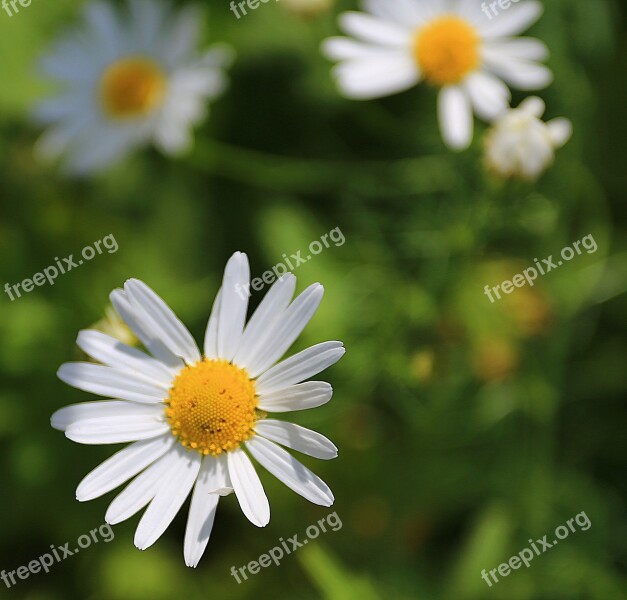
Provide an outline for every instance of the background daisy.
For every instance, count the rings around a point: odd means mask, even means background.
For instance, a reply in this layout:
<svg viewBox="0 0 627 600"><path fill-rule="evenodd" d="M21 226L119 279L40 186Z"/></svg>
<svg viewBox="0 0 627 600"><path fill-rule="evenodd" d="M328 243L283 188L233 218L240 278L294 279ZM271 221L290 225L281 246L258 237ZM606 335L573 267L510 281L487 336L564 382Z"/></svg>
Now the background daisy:
<svg viewBox="0 0 627 600"><path fill-rule="evenodd" d="M177 154L188 150L192 143L191 128L206 117L208 101L222 92L226 82L223 70L231 62L231 52L225 47L216 47L203 53L197 52L202 14L194 5L175 11L161 1L129 0L128 5L119 11L108 3L97 0L87 4L84 9L84 23L64 35L41 60L42 73L61 84L61 95L40 102L35 111L37 122L50 126L37 144L37 153L44 159L64 158L65 167L71 172L82 173L103 168L118 160L135 148L151 142L165 154Z"/></svg>
<svg viewBox="0 0 627 600"><path fill-rule="evenodd" d="M513 6L492 21L488 20L475 0L363 0L363 12L348 12L340 16L340 26L351 38L330 38L323 43L323 52L331 59L341 62L332 71L342 94L353 99L372 99L403 91L423 81L438 88L438 119L444 141L453 149L464 149L471 143L473 128L473 112L483 119L491 120L506 110L510 99L508 84L524 90L543 88L552 81L552 73L538 62L549 56L545 44L537 39L512 37L521 33L539 18L543 7L538 1L526 0Z"/></svg>

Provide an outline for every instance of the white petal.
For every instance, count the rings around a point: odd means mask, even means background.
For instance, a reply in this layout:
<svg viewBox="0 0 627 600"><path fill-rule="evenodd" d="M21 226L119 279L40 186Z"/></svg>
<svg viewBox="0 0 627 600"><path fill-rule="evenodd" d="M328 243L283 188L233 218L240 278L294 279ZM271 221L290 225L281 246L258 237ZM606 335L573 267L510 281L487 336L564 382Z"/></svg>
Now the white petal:
<svg viewBox="0 0 627 600"><path fill-rule="evenodd" d="M58 377L67 384L79 389L99 395L142 403L155 403L162 402L167 396L167 392L153 384L137 378L129 374L107 366L79 362L75 363L64 363L57 372Z"/></svg>
<svg viewBox="0 0 627 600"><path fill-rule="evenodd" d="M168 423L164 422L162 410L151 414L136 414L136 409L148 410L153 407L131 406L134 410L122 411L118 416L102 417L77 421L69 425L65 432L67 438L78 443L94 445L133 442L157 437L169 432L170 428Z"/></svg>
<svg viewBox="0 0 627 600"><path fill-rule="evenodd" d="M243 450L239 449L227 453L229 473L237 499L244 514L252 523L259 527L263 527L268 524L270 517L270 510L269 503L260 480L250 460Z"/></svg>
<svg viewBox="0 0 627 600"><path fill-rule="evenodd" d="M101 418L108 418L130 413L156 415L163 409L157 406L149 406L136 403L121 401L100 401L87 402L71 405L61 408L54 413L51 418L51 423L52 427L58 430L65 431L70 425L83 420Z"/></svg>
<svg viewBox="0 0 627 600"><path fill-rule="evenodd" d="M417 84L420 80L420 72L416 62L407 52L402 51L382 52L372 58L346 61L336 66L332 71L342 94L349 98L356 99L372 99L386 96L404 91Z"/></svg>
<svg viewBox="0 0 627 600"><path fill-rule="evenodd" d="M211 484L208 489L208 492L220 496L227 496L234 492L233 484L230 478L228 464L228 460L226 454L223 453L214 458L215 465L215 469L212 473L211 480Z"/></svg>
<svg viewBox="0 0 627 600"><path fill-rule="evenodd" d="M171 523L191 491L198 474L201 464L201 455L194 451L188 451L178 445L175 450L177 457L173 468L163 482L156 495L143 515L136 530L134 542L139 549L144 550L153 544L164 532Z"/></svg>
<svg viewBox="0 0 627 600"><path fill-rule="evenodd" d="M240 344L246 318L248 303L248 286L250 279L250 272L248 259L245 253L237 252L231 256L226 266L223 279L221 303L220 301L217 341L218 356L226 360L232 360Z"/></svg>
<svg viewBox="0 0 627 600"><path fill-rule="evenodd" d="M246 442L246 446L252 455L260 464L291 489L313 503L324 506L331 506L334 501L333 494L327 485L318 477L287 452L275 444L261 437L256 437Z"/></svg>
<svg viewBox="0 0 627 600"><path fill-rule="evenodd" d="M259 358L263 355L263 351L273 327L283 315L293 296L296 284L296 277L290 273L286 273L274 283L258 306L245 328L238 350L233 360L235 364L250 371L256 371Z"/></svg>
<svg viewBox="0 0 627 600"><path fill-rule="evenodd" d="M489 51L501 55L505 54L513 58L530 61L545 61L549 56L549 50L545 43L540 40L528 37L497 40L490 41L487 45Z"/></svg>
<svg viewBox="0 0 627 600"><path fill-rule="evenodd" d="M389 0L364 0L364 7L367 11L382 19L392 21L399 24L405 28L413 28L418 27L437 14L434 3L429 0L422 0L418 3L413 0L395 0L392 2Z"/></svg>
<svg viewBox="0 0 627 600"><path fill-rule="evenodd" d="M76 491L77 501L87 501L102 496L130 479L165 454L172 446L175 440L174 436L167 434L159 438L148 440L138 441L119 451L88 474L79 484Z"/></svg>
<svg viewBox="0 0 627 600"><path fill-rule="evenodd" d="M219 495L210 493L216 486L216 477L218 460L211 456L206 456L203 460L193 492L189 512L184 541L184 554L186 565L190 567L196 567L206 548L212 531Z"/></svg>
<svg viewBox="0 0 627 600"><path fill-rule="evenodd" d="M331 366L341 358L345 352L342 342L335 341L321 343L308 348L279 363L265 373L257 380L255 387L257 394L262 395L272 393L301 382Z"/></svg>
<svg viewBox="0 0 627 600"><path fill-rule="evenodd" d="M119 289L113 291L110 295L110 299L112 304L120 316L146 348L150 351L152 355L167 366L174 374L186 365L180 358L171 352L151 329L142 314L136 311L123 290Z"/></svg>
<svg viewBox="0 0 627 600"><path fill-rule="evenodd" d="M509 106L511 99L511 94L508 87L498 78L486 72L478 71L468 76L464 84L475 110L478 115L485 120L490 121L498 117L506 112Z"/></svg>
<svg viewBox="0 0 627 600"><path fill-rule="evenodd" d="M255 430L260 436L313 457L325 460L336 458L338 454L337 447L327 438L323 435L317 432L295 424L271 419L264 419L257 422Z"/></svg>
<svg viewBox="0 0 627 600"><path fill-rule="evenodd" d="M462 150L468 147L472 141L473 127L473 117L470 102L463 89L456 86L449 86L441 89L438 98L438 114L441 132L445 143L451 148L455 150Z"/></svg>
<svg viewBox="0 0 627 600"><path fill-rule="evenodd" d="M386 46L399 47L406 46L411 43L412 33L411 29L400 26L391 22L380 19L364 13L356 12L346 12L340 15L339 20L340 25L345 32L361 39L365 41Z"/></svg>
<svg viewBox="0 0 627 600"><path fill-rule="evenodd" d="M549 135L553 144L557 148L562 147L571 138L573 131L573 127L571 121L565 118L557 118L548 122L547 126L549 130Z"/></svg>
<svg viewBox="0 0 627 600"><path fill-rule="evenodd" d="M78 334L77 344L83 351L94 359L106 365L121 370L141 379L146 379L167 390L171 387L172 379L172 373L166 366L137 349L123 343L115 338L95 330L83 330Z"/></svg>
<svg viewBox="0 0 627 600"><path fill-rule="evenodd" d="M542 117L546 109L545 102L541 98L534 96L525 98L519 105L517 109L539 119Z"/></svg>
<svg viewBox="0 0 627 600"><path fill-rule="evenodd" d="M170 471L178 455L174 448L173 448L141 473L112 501L105 515L105 521L110 524L115 524L123 521L131 517L149 503L155 496L159 488Z"/></svg>
<svg viewBox="0 0 627 600"><path fill-rule="evenodd" d="M487 24L481 28L481 32L485 38L492 38L519 34L539 19L543 11L543 7L541 3L535 0L524 0L519 4L515 4L506 10L500 12L497 17L489 21L486 16Z"/></svg>
<svg viewBox="0 0 627 600"><path fill-rule="evenodd" d="M270 367L286 352L303 330L315 313L323 297L324 287L317 283L310 286L296 298L273 325L266 338L264 347L255 362L255 368L249 369L249 375L253 379Z"/></svg>
<svg viewBox="0 0 627 600"><path fill-rule="evenodd" d="M217 343L217 337L219 314L221 298L221 288L215 298L211 311L206 330L204 344L204 354L207 359L214 359L218 358Z"/></svg>
<svg viewBox="0 0 627 600"><path fill-rule="evenodd" d="M136 311L144 314L146 321L150 322L151 329L156 333L172 353L184 359L187 364L194 364L201 359L196 343L188 330L167 305L155 292L144 283L136 279L129 279L125 285L125 290L129 299L134 306Z"/></svg>
<svg viewBox="0 0 627 600"><path fill-rule="evenodd" d="M553 75L551 71L548 67L529 61L518 59L505 54L501 54L487 47L484 51L485 66L508 83L521 90L532 90L541 89L550 84L553 79Z"/></svg>
<svg viewBox="0 0 627 600"><path fill-rule="evenodd" d="M278 391L267 394L259 394L259 409L270 412L285 412L303 410L317 407L326 403L331 399L333 392L332 386L325 382L311 381L287 387Z"/></svg>

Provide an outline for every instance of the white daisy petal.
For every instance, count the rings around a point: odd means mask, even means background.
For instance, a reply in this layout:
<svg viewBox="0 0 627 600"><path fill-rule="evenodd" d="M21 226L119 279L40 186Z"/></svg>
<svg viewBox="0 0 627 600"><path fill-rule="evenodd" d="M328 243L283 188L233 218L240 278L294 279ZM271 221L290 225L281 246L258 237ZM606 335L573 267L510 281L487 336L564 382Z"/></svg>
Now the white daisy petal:
<svg viewBox="0 0 627 600"><path fill-rule="evenodd" d="M553 74L546 66L512 57L506 54L500 54L489 47L484 50L485 58L485 66L508 83L521 90L532 90L541 89L549 85L553 79Z"/></svg>
<svg viewBox="0 0 627 600"><path fill-rule="evenodd" d="M142 312L151 328L160 338L173 354L185 360L187 364L193 364L199 361L201 357L195 342L188 330L164 301L150 288L144 283L136 279L126 281L125 290L129 299L135 308L136 312Z"/></svg>
<svg viewBox="0 0 627 600"><path fill-rule="evenodd" d="M201 455L196 452L190 452L179 446L175 448L177 457L173 468L170 472L142 517L135 533L134 543L139 549L144 550L152 545L160 537L170 524L187 498L196 480L201 464Z"/></svg>
<svg viewBox="0 0 627 600"><path fill-rule="evenodd" d="M549 55L549 50L546 44L540 40L534 38L524 37L519 38L491 40L486 46L488 51L499 55L507 55L512 58L530 61L544 61L548 59Z"/></svg>
<svg viewBox="0 0 627 600"><path fill-rule="evenodd" d="M131 347L112 337L96 330L84 330L79 333L76 343L83 351L94 359L108 366L113 367L137 377L146 379L167 390L171 387L172 379L172 372L160 362L150 357L136 348Z"/></svg>
<svg viewBox="0 0 627 600"><path fill-rule="evenodd" d="M196 567L206 548L212 531L219 495L211 492L224 486L226 482L224 474L228 475L228 469L225 455L215 458L211 456L204 457L193 492L185 534L184 545L184 553L186 565L192 567Z"/></svg>
<svg viewBox="0 0 627 600"><path fill-rule="evenodd" d="M65 432L67 438L78 443L94 445L133 442L158 437L170 431L169 425L162 420L162 411L159 411L158 416L145 414L141 415L135 414L122 414L118 416L80 420L68 426Z"/></svg>
<svg viewBox="0 0 627 600"><path fill-rule="evenodd" d="M489 121L504 113L509 107L509 103L511 100L511 94L509 88L499 79L487 72L477 71L469 76L466 80L464 86L467 91L473 106L477 114L482 118Z"/></svg>
<svg viewBox="0 0 627 600"><path fill-rule="evenodd" d="M563 118L557 118L548 122L547 125L551 141L556 148L560 148L571 138L573 131L572 123L569 119Z"/></svg>
<svg viewBox="0 0 627 600"><path fill-rule="evenodd" d="M215 298L211 311L206 330L204 344L204 356L209 359L214 359L218 358L217 341L217 336L219 316L221 296L221 288Z"/></svg>
<svg viewBox="0 0 627 600"><path fill-rule="evenodd" d="M257 361L263 354L263 350L268 336L272 331L272 325L277 323L292 300L296 284L296 278L291 273L287 273L274 283L257 308L246 326L237 352L233 360L234 363L251 371L257 371Z"/></svg>
<svg viewBox="0 0 627 600"><path fill-rule="evenodd" d="M345 12L339 16L340 25L345 32L361 39L365 41L385 46L398 47L408 44L411 38L411 31L405 28L390 22L383 21L367 14L356 12Z"/></svg>
<svg viewBox="0 0 627 600"><path fill-rule="evenodd" d="M406 90L420 82L420 73L416 61L407 53L403 51L388 52L379 53L376 57L347 61L339 64L333 70L333 74L341 91L346 97L356 99L369 99L381 97Z"/></svg>
<svg viewBox="0 0 627 600"><path fill-rule="evenodd" d="M219 357L231 361L239 347L245 323L248 304L248 287L250 279L250 271L247 255L237 251L230 258L225 269L222 287L222 296L219 309L219 316L217 336L217 348Z"/></svg>
<svg viewBox="0 0 627 600"><path fill-rule="evenodd" d="M468 147L472 139L473 127L473 117L469 99L462 88L455 86L448 86L441 89L438 98L438 114L440 127L445 143L454 150L462 150Z"/></svg>
<svg viewBox="0 0 627 600"><path fill-rule="evenodd" d="M136 311L123 290L119 289L111 292L110 299L112 304L120 316L146 348L150 351L152 355L169 368L174 374L184 367L185 363L177 356L172 353L150 328L142 314Z"/></svg>
<svg viewBox="0 0 627 600"><path fill-rule="evenodd" d="M88 474L79 484L76 491L77 500L82 502L97 498L107 493L129 480L165 454L173 446L175 439L173 435L167 434L158 438L139 441L134 443L119 451Z"/></svg>
<svg viewBox="0 0 627 600"><path fill-rule="evenodd" d="M530 96L532 97L525 98L518 106L517 110L522 111L526 114L539 119L544 115L546 109L546 105L544 101L540 98L536 96Z"/></svg>
<svg viewBox="0 0 627 600"><path fill-rule="evenodd" d="M328 486L318 477L287 452L272 442L261 437L256 437L246 442L246 446L252 455L259 463L288 487L314 504L325 506L331 506L334 501L334 497Z"/></svg>
<svg viewBox="0 0 627 600"><path fill-rule="evenodd" d="M481 32L487 39L518 34L524 31L539 19L543 11L542 3L535 0L523 0L520 4L516 4L511 6L506 10L499 13L498 17L491 20L486 19L486 23Z"/></svg>
<svg viewBox="0 0 627 600"><path fill-rule="evenodd" d="M247 518L256 526L263 527L267 525L270 519L270 511L269 504L260 480L250 460L243 450L239 449L228 453L228 469L235 493L241 508Z"/></svg>
<svg viewBox="0 0 627 600"><path fill-rule="evenodd" d="M372 14L382 19L395 22L405 27L418 27L437 14L437 10L436 5L440 3L434 3L430 0L422 0L420 3L413 0L395 0L393 3L388 0L364 0L364 8Z"/></svg>
<svg viewBox="0 0 627 600"><path fill-rule="evenodd" d="M234 491L232 482L230 478L227 457L225 453L223 453L215 457L215 469L212 473L211 478L211 483L208 488L208 492L220 496L226 496L232 494Z"/></svg>
<svg viewBox="0 0 627 600"><path fill-rule="evenodd" d="M110 504L105 515L105 521L112 525L123 521L131 517L148 504L154 497L178 458L178 453L173 448L152 464L135 478Z"/></svg>
<svg viewBox="0 0 627 600"><path fill-rule="evenodd" d="M167 392L162 388L129 374L107 366L79 362L75 363L65 363L59 368L57 375L61 380L73 387L102 396L106 396L135 402L152 404L162 402L167 396Z"/></svg>
<svg viewBox="0 0 627 600"><path fill-rule="evenodd" d="M259 409L270 412L286 412L302 410L318 407L326 403L331 399L333 392L332 386L325 382L311 381L290 386L268 394L259 394Z"/></svg>
<svg viewBox="0 0 627 600"><path fill-rule="evenodd" d="M65 431L69 426L81 421L103 418L107 418L116 417L122 415L137 415L158 416L162 411L162 407L155 405L151 405L122 401L104 401L100 401L88 402L66 406L56 411L51 418L51 423L52 427L58 430Z"/></svg>
<svg viewBox="0 0 627 600"><path fill-rule="evenodd" d="M279 363L264 373L257 381L255 387L257 394L263 395L278 391L303 381L334 364L344 355L345 349L340 341L331 341L318 344L308 348Z"/></svg>
<svg viewBox="0 0 627 600"><path fill-rule="evenodd" d="M323 435L317 432L295 424L271 419L264 419L257 422L255 430L260 436L282 445L316 458L326 460L332 459L337 457L338 453L337 447L327 438Z"/></svg>
<svg viewBox="0 0 627 600"><path fill-rule="evenodd" d="M312 284L294 300L284 312L281 318L272 323L272 330L268 333L263 350L255 360L255 367L248 370L250 377L255 378L273 365L289 348L300 334L315 313L323 297L324 289L320 284Z"/></svg>

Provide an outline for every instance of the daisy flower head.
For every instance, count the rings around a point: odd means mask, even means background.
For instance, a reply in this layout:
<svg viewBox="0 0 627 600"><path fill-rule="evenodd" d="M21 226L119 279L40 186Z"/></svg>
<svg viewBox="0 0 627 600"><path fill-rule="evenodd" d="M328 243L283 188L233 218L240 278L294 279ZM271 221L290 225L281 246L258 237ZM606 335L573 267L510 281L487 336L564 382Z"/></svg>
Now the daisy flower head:
<svg viewBox="0 0 627 600"><path fill-rule="evenodd" d="M354 99L372 99L404 91L423 81L438 88L438 119L444 142L453 149L461 150L469 147L473 133L473 113L489 122L507 109L511 96L508 84L523 90L543 88L552 81L552 72L538 62L547 58L548 50L540 40L514 37L526 29L540 17L543 5L534 0L523 0L491 20L482 12L479 0L362 0L364 12L347 12L340 16L340 26L352 38L336 37L325 40L322 49L329 59L339 61L333 72L339 88L346 97Z"/></svg>
<svg viewBox="0 0 627 600"><path fill-rule="evenodd" d="M161 0L129 0L126 9L120 10L100 0L93 0L84 6L84 23L66 33L40 61L43 74L60 85L60 95L43 100L34 109L34 119L48 127L37 143L36 154L44 160L64 159L66 170L77 175L103 169L138 147L152 143L165 154L177 154L189 149L192 143L191 128L205 118L207 101L221 93L227 83L223 70L231 61L231 49L218 45L202 53L197 50L202 15L194 5L176 11Z"/></svg>
<svg viewBox="0 0 627 600"><path fill-rule="evenodd" d="M572 124L567 118L556 118L546 123L541 120L546 108L543 100L537 97L528 97L515 109L511 109L498 120L487 133L485 140L485 163L489 170L504 178L520 178L534 181L553 163L556 149L565 145L572 135Z"/></svg>
<svg viewBox="0 0 627 600"><path fill-rule="evenodd" d="M250 272L247 255L237 252L229 260L209 318L202 355L188 330L159 296L141 281L132 279L110 295L113 305L141 341L149 353L128 346L98 331L80 331L77 342L81 349L100 363L65 363L58 371L59 378L74 387L109 399L67 406L54 413L51 423L73 441L85 444L131 443L86 475L75 492L79 502L94 499L133 479L108 507L105 519L110 525L121 522L147 506L135 533L135 545L142 550L153 544L165 531L191 492L192 496L184 539L185 564L196 567L208 543L219 498L234 492L242 511L252 523L263 528L270 520L270 508L264 489L250 457L290 488L313 503L329 507L335 499L328 486L282 447L287 447L319 459L335 459L338 449L324 435L286 421L267 418L267 413L296 411L320 406L331 400L332 387L324 381L305 381L338 361L346 350L338 340L319 343L279 362L317 310L323 295L322 285L314 283L292 301L297 278L287 273L273 285L246 324Z"/></svg>

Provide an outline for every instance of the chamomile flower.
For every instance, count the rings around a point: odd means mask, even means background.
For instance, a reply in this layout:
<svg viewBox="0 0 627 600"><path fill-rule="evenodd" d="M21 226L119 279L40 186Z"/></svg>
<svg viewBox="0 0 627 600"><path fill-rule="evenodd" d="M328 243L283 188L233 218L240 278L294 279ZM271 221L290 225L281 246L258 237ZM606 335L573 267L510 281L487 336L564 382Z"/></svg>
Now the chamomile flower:
<svg viewBox="0 0 627 600"><path fill-rule="evenodd" d="M524 90L544 88L552 79L551 70L537 63L549 55L546 46L538 39L513 37L526 29L539 18L543 6L534 0L523 0L490 21L483 12L477 0L363 0L364 13L351 11L340 16L340 24L344 31L356 39L338 37L325 40L322 51L332 60L341 61L333 70L340 90L345 96L354 99L369 99L386 96L406 90L423 81L438 88L438 120L445 143L453 149L464 149L471 143L473 131L473 112L489 122L507 109L511 96L508 84Z"/></svg>
<svg viewBox="0 0 627 600"><path fill-rule="evenodd" d="M153 544L166 530L191 492L192 496L184 542L185 564L196 567L209 541L219 497L234 492L244 515L260 528L269 522L271 508L250 456L295 492L317 505L329 506L335 501L329 486L286 451L284 446L323 460L337 457L337 448L323 435L289 422L267 418L267 413L281 413L319 407L330 400L333 388L324 381L305 381L338 361L345 351L340 341L318 343L278 363L313 316L323 296L323 286L314 283L292 301L296 279L288 273L275 283L245 325L248 304L249 270L247 255L237 252L229 260L207 326L202 355L188 330L158 295L142 282L132 279L110 295L113 305L144 345L150 355L97 331L80 331L77 342L81 349L100 363L65 363L57 374L66 384L111 399L63 407L52 416L52 426L76 442L86 444L130 443L81 480L76 492L79 502L97 498L133 479L109 506L105 518L110 525L122 522L147 506L135 533L135 545L142 550Z"/></svg>
<svg viewBox="0 0 627 600"><path fill-rule="evenodd" d="M489 170L503 177L516 177L534 181L553 163L556 149L562 147L572 136L572 124L567 118L557 118L545 123L541 118L545 111L545 103L539 97L530 97L523 101L516 109L512 109L499 119L488 132L485 139L485 161Z"/></svg>
<svg viewBox="0 0 627 600"><path fill-rule="evenodd" d="M226 82L223 70L230 62L230 49L217 46L203 53L197 52L201 21L199 11L193 6L175 11L159 0L128 0L128 10L118 11L112 5L96 0L85 5L83 25L67 33L41 60L42 73L61 85L61 94L43 101L35 108L35 120L49 127L37 143L36 154L46 160L64 159L67 171L80 174L104 168L136 148L152 143L165 154L179 154L192 145L191 128L205 118L207 101L222 92Z"/></svg>

